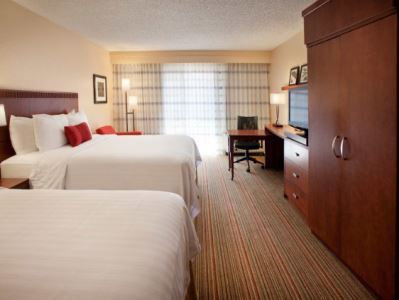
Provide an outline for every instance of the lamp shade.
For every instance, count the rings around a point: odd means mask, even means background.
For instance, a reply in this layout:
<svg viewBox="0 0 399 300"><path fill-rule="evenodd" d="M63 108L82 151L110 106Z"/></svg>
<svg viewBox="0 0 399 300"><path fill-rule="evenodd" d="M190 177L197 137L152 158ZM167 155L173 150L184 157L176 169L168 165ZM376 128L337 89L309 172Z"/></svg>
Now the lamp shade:
<svg viewBox="0 0 399 300"><path fill-rule="evenodd" d="M122 82L122 90L126 90L125 91L130 89L130 79L126 78L123 78L121 84Z"/></svg>
<svg viewBox="0 0 399 300"><path fill-rule="evenodd" d="M0 104L0 126L6 126L7 124L7 122L6 117L4 104Z"/></svg>
<svg viewBox="0 0 399 300"><path fill-rule="evenodd" d="M284 93L271 93L270 98L270 104L277 104L275 105L281 104L285 104L285 98L286 98Z"/></svg>
<svg viewBox="0 0 399 300"><path fill-rule="evenodd" d="M138 103L138 99L137 96L129 96L128 99L128 107L129 111L131 111L136 107Z"/></svg>

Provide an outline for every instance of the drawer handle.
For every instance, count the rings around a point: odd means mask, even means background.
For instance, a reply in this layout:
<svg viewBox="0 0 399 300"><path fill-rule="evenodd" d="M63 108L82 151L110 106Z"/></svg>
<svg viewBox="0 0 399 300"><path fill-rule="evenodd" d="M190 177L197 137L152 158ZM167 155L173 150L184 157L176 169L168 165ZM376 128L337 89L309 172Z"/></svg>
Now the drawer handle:
<svg viewBox="0 0 399 300"><path fill-rule="evenodd" d="M293 171L292 176L295 178L299 178L299 175L294 172Z"/></svg>
<svg viewBox="0 0 399 300"><path fill-rule="evenodd" d="M298 199L299 197L296 193L292 193L292 196L295 198L293 199Z"/></svg>
<svg viewBox="0 0 399 300"><path fill-rule="evenodd" d="M300 155L300 154L296 152L295 153L295 154L298 158Z"/></svg>

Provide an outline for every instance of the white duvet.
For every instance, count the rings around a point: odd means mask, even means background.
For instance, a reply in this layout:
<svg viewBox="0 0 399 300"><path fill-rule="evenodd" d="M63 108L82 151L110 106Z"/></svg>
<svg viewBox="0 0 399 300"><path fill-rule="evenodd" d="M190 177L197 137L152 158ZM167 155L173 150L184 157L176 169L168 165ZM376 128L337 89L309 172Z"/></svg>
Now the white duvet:
<svg viewBox="0 0 399 300"><path fill-rule="evenodd" d="M47 190L0 190L0 299L97 299L183 299L189 282L189 261L201 250L191 218L181 197L173 193L142 191L77 191Z"/></svg>
<svg viewBox="0 0 399 300"><path fill-rule="evenodd" d="M196 184L196 166L202 160L194 140L188 136L166 135L121 136L111 135L105 135L101 136L95 135L94 139L74 148L67 146L54 150L44 152L40 160L33 168L30 178L33 189L98 189L121 190L155 190L172 192L182 196L190 210L190 214L194 217L199 213L198 196L198 188Z"/></svg>

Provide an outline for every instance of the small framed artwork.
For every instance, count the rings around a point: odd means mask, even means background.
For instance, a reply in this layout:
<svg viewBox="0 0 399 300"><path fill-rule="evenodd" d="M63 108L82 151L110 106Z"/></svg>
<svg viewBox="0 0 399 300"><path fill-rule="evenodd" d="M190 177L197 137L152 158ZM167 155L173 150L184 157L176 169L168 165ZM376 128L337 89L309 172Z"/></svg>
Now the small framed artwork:
<svg viewBox="0 0 399 300"><path fill-rule="evenodd" d="M308 68L307 64L305 64L301 66L300 74L299 79L299 83L304 84L302 83L307 83L308 79Z"/></svg>
<svg viewBox="0 0 399 300"><path fill-rule="evenodd" d="M97 104L102 104L107 103L107 78L104 76L93 74L93 83L94 99L94 103Z"/></svg>
<svg viewBox="0 0 399 300"><path fill-rule="evenodd" d="M299 67L298 65L297 67L295 67L291 68L290 73L289 81L289 85L296 85L298 83Z"/></svg>

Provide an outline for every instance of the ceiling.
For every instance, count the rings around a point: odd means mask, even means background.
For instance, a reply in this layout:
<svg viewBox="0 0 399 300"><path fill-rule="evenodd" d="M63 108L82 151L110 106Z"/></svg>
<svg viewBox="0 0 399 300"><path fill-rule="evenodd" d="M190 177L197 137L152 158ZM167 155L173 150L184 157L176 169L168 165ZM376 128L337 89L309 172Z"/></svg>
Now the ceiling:
<svg viewBox="0 0 399 300"><path fill-rule="evenodd" d="M304 28L301 12L307 5L311 4L314 0L111 0L13 0L18 4L62 26L79 34L111 51L156 51L179 50L271 50Z"/></svg>

